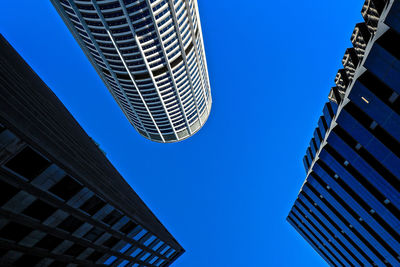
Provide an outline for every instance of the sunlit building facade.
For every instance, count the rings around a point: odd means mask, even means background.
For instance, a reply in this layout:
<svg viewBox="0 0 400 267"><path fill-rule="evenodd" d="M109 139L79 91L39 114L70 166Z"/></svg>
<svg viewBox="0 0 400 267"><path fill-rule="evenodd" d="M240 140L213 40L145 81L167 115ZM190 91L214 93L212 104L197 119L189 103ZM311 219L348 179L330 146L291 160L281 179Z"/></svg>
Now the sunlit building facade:
<svg viewBox="0 0 400 267"><path fill-rule="evenodd" d="M51 0L60 15L128 119L138 132L148 139L159 142L174 142L188 138L199 130L205 123L210 113L212 101L198 8L196 0L105 0L101 1L75 0Z"/></svg>
<svg viewBox="0 0 400 267"><path fill-rule="evenodd" d="M331 266L400 266L400 74L400 1L366 0L361 12L366 22L357 24L351 37L352 48L348 48L342 61L343 67L335 77L336 86L332 88L329 97L330 101L326 103L305 156L304 161L307 177L289 214L287 220Z"/></svg>
<svg viewBox="0 0 400 267"><path fill-rule="evenodd" d="M0 265L17 267L40 266L169 266L185 251L154 215L112 165L98 146L84 131L60 101L39 77L32 70L4 38L0 36Z"/></svg>

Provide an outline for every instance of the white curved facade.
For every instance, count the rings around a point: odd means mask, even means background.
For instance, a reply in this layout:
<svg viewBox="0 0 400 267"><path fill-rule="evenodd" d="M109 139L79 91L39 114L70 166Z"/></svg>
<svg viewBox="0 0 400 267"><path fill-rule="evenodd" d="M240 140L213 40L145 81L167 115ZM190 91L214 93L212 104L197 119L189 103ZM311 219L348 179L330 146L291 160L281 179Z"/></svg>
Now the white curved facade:
<svg viewBox="0 0 400 267"><path fill-rule="evenodd" d="M202 127L209 116L212 101L201 28L196 0L79 0L50 0L57 10L128 119L139 133L148 139L159 142L175 142L188 138Z"/></svg>

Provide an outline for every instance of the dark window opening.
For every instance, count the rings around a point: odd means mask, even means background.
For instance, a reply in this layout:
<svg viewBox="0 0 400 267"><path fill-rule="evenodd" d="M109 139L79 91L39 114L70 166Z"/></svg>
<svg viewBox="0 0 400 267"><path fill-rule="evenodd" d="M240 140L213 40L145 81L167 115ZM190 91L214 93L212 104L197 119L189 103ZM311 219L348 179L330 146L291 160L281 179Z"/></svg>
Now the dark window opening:
<svg viewBox="0 0 400 267"><path fill-rule="evenodd" d="M102 244L105 246L111 248L117 244L119 240L119 239L116 238L112 236Z"/></svg>
<svg viewBox="0 0 400 267"><path fill-rule="evenodd" d="M84 237L86 239L93 242L101 235L105 232L104 231L98 228L95 227L91 229Z"/></svg>
<svg viewBox="0 0 400 267"><path fill-rule="evenodd" d="M393 152L396 156L400 157L400 143L391 135L384 129L379 125L375 126L376 127L372 130L369 126L373 123L373 119L372 119L366 114L357 106L354 103L350 102L343 108L347 111L359 122L369 131L381 142Z"/></svg>
<svg viewBox="0 0 400 267"><path fill-rule="evenodd" d="M137 227L137 224L131 221L127 222L120 230L122 232L126 234L128 234L134 229Z"/></svg>
<svg viewBox="0 0 400 267"><path fill-rule="evenodd" d="M0 230L0 237L6 239L18 242L21 240L30 233L33 229L24 225L18 224L20 223L11 222L8 224Z"/></svg>
<svg viewBox="0 0 400 267"><path fill-rule="evenodd" d="M373 229L364 221L360 221L359 223L364 227L366 231L378 241L392 256L396 258L398 256L391 246L387 244L385 240ZM360 217L355 210L353 210L351 206L338 195L335 191L331 190L330 189L329 194L357 221ZM316 173L312 173L314 178L322 187L326 187L327 185Z"/></svg>
<svg viewBox="0 0 400 267"><path fill-rule="evenodd" d="M42 257L31 255L23 254L18 260L13 263L13 266L18 267L34 266L36 264L41 260L42 260Z"/></svg>
<svg viewBox="0 0 400 267"><path fill-rule="evenodd" d="M52 250L58 246L63 240L59 238L55 237L51 235L47 235L39 241L35 246L41 248L46 249L51 251Z"/></svg>
<svg viewBox="0 0 400 267"><path fill-rule="evenodd" d="M104 218L101 220L105 223L111 226L112 225L118 221L122 216L122 214L116 210L114 210Z"/></svg>
<svg viewBox="0 0 400 267"><path fill-rule="evenodd" d="M312 238L305 232L304 232L298 224L290 217L288 217L288 221L294 225L300 233L302 235L313 245L315 249L319 249L318 250L329 262L332 266L335 266L332 261L330 257L323 251L322 251Z"/></svg>
<svg viewBox="0 0 400 267"><path fill-rule="evenodd" d="M343 237L355 248L356 248L359 253L370 263L372 264L373 262L367 255L354 241L351 237L344 232L342 232ZM314 206L323 216L338 232L341 232L342 230L336 223L321 207L317 205L318 206ZM310 196L308 196L303 190L302 194L308 201L310 204L311 206L313 202L314 203ZM300 199L299 201L300 201L303 203Z"/></svg>
<svg viewBox="0 0 400 267"><path fill-rule="evenodd" d="M83 252L86 248L78 244L73 244L71 247L64 252L66 255L75 256L73 257L77 256Z"/></svg>
<svg viewBox="0 0 400 267"><path fill-rule="evenodd" d="M346 266L339 260L335 253L332 252L318 236L304 223L302 225L304 229L305 229L312 235L313 239L318 241L318 243L322 245L329 254L342 266ZM292 212L293 217L295 217L299 222L303 222L303 220L296 215L296 214Z"/></svg>
<svg viewBox="0 0 400 267"><path fill-rule="evenodd" d="M52 186L49 190L52 193L56 195L62 199L66 201L73 197L76 194L84 187L72 178L68 176L63 177L58 183Z"/></svg>
<svg viewBox="0 0 400 267"><path fill-rule="evenodd" d="M396 33L396 31L390 28L390 29L385 32L376 42L380 45L391 54L399 60L400 60L400 52L398 48L400 44L400 34Z"/></svg>
<svg viewBox="0 0 400 267"><path fill-rule="evenodd" d="M296 206L294 206L294 210L296 210L299 215L300 215L302 219L305 219L302 221L307 221L311 228L312 229L314 229L325 242L324 243L326 244L330 244L331 248L333 248L335 255L339 254L347 263L345 266L352 266L352 264L350 260L343 254L341 250L337 248L335 244L333 242L331 243L328 241L330 240L329 236L325 235L317 225L315 225L313 221L305 214L301 211L301 209Z"/></svg>
<svg viewBox="0 0 400 267"><path fill-rule="evenodd" d="M193 42L190 42L189 46L185 49L185 54L188 55L191 51L193 47Z"/></svg>
<svg viewBox="0 0 400 267"><path fill-rule="evenodd" d="M31 217L36 219L42 222L46 219L56 211L56 208L46 203L39 199L37 199L22 212L24 214Z"/></svg>
<svg viewBox="0 0 400 267"><path fill-rule="evenodd" d="M0 206L4 205L7 202L15 195L20 191L15 187L7 183L0 180Z"/></svg>
<svg viewBox="0 0 400 267"><path fill-rule="evenodd" d="M391 97L395 92L371 72L367 70L358 78L359 83L360 82L366 87L383 102L396 112L396 113L400 115L400 99L398 96L392 103L391 101Z"/></svg>
<svg viewBox="0 0 400 267"><path fill-rule="evenodd" d="M49 267L66 267L68 264L64 262L56 261L53 262L53 263L48 266Z"/></svg>
<svg viewBox="0 0 400 267"><path fill-rule="evenodd" d="M104 254L97 251L95 251L91 253L87 258L87 260L94 262L98 261Z"/></svg>
<svg viewBox="0 0 400 267"><path fill-rule="evenodd" d="M86 212L91 215L93 215L102 208L105 204L106 203L96 196L93 196L85 202L80 208L82 210Z"/></svg>
<svg viewBox="0 0 400 267"><path fill-rule="evenodd" d="M58 228L62 229L68 232L72 232L71 233L77 230L83 223L83 222L72 216L67 217L62 223L58 225Z"/></svg>
<svg viewBox="0 0 400 267"><path fill-rule="evenodd" d="M178 65L181 61L182 62L183 59L181 55L179 56L175 59L172 61L170 65L171 69Z"/></svg>
<svg viewBox="0 0 400 267"><path fill-rule="evenodd" d="M29 147L26 147L9 161L4 165L13 171L18 174L30 180L34 179L36 177L40 174L47 168L49 167L51 163L33 150Z"/></svg>

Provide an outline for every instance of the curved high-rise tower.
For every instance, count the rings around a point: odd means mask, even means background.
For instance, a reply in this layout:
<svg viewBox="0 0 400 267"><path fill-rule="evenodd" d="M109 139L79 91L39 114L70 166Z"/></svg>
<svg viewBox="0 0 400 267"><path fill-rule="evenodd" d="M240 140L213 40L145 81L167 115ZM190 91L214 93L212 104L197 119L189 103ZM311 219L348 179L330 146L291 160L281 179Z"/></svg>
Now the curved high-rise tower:
<svg viewBox="0 0 400 267"><path fill-rule="evenodd" d="M203 126L209 115L212 101L198 8L196 0L51 0L64 21L130 122L140 134L151 140L164 143L180 141L191 136Z"/></svg>

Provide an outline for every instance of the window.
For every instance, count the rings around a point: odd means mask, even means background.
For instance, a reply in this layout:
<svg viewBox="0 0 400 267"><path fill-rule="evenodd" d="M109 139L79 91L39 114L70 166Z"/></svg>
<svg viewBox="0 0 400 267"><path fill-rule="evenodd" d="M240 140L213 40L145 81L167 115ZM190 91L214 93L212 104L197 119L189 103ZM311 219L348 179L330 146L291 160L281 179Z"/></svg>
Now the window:
<svg viewBox="0 0 400 267"><path fill-rule="evenodd" d="M127 243L129 244L127 244L121 249L120 250L121 253L125 253L131 246L131 244Z"/></svg>
<svg viewBox="0 0 400 267"><path fill-rule="evenodd" d="M138 248L136 250L132 252L130 256L135 257L141 252L142 252L142 249Z"/></svg>
<svg viewBox="0 0 400 267"><path fill-rule="evenodd" d="M94 242L98 237L104 233L104 231L98 228L95 227L93 228L83 237L90 241Z"/></svg>
<svg viewBox="0 0 400 267"><path fill-rule="evenodd" d="M163 254L170 248L167 244L167 246L163 248L160 252L160 254Z"/></svg>
<svg viewBox="0 0 400 267"><path fill-rule="evenodd" d="M72 216L67 217L62 223L58 225L58 228L62 229L68 232L72 232L71 233L77 230L83 223L83 222Z"/></svg>
<svg viewBox="0 0 400 267"><path fill-rule="evenodd" d="M37 256L30 255L24 254L18 260L13 263L13 266L33 266L37 264L42 258Z"/></svg>
<svg viewBox="0 0 400 267"><path fill-rule="evenodd" d="M20 223L11 222L8 224L0 230L0 237L6 239L18 242L21 240L30 233L33 229L24 225L18 224Z"/></svg>
<svg viewBox="0 0 400 267"><path fill-rule="evenodd" d="M67 266L67 263L59 261L55 261L48 266L49 267L63 267Z"/></svg>
<svg viewBox="0 0 400 267"><path fill-rule="evenodd" d="M104 264L108 265L113 263L117 258L114 256L112 256L108 258L104 263Z"/></svg>
<svg viewBox="0 0 400 267"><path fill-rule="evenodd" d="M52 186L49 190L49 191L62 199L66 201L73 197L76 194L84 187L72 178L68 176L63 177L58 183Z"/></svg>
<svg viewBox="0 0 400 267"><path fill-rule="evenodd" d="M154 257L148 262L151 264L153 264L158 258L159 257Z"/></svg>
<svg viewBox="0 0 400 267"><path fill-rule="evenodd" d="M154 245L152 249L155 251L159 249L164 243L163 242L159 240L159 241L155 246Z"/></svg>
<svg viewBox="0 0 400 267"><path fill-rule="evenodd" d="M126 234L129 234L132 230L136 228L137 224L131 221L129 221L119 230L122 232Z"/></svg>
<svg viewBox="0 0 400 267"><path fill-rule="evenodd" d="M155 236L152 236L144 242L144 245L147 246L151 244L156 238Z"/></svg>
<svg viewBox="0 0 400 267"><path fill-rule="evenodd" d="M96 196L93 196L85 202L80 208L82 210L86 212L91 215L93 215L102 208L105 204L106 203Z"/></svg>
<svg viewBox="0 0 400 267"><path fill-rule="evenodd" d="M7 201L11 199L14 195L18 193L19 190L15 187L7 183L0 180L0 206L4 205Z"/></svg>
<svg viewBox="0 0 400 267"><path fill-rule="evenodd" d="M126 266L129 262L128 260L124 260L123 262L118 265L118 267L122 267Z"/></svg>
<svg viewBox="0 0 400 267"><path fill-rule="evenodd" d="M87 260L94 262L98 261L103 255L104 254L97 251L95 251L91 253L87 258Z"/></svg>
<svg viewBox="0 0 400 267"><path fill-rule="evenodd" d="M157 262L156 266L160 266L164 261L164 259L162 259L158 262Z"/></svg>
<svg viewBox="0 0 400 267"><path fill-rule="evenodd" d="M78 244L73 244L71 247L64 252L66 255L75 256L77 256L83 252L86 248Z"/></svg>
<svg viewBox="0 0 400 267"><path fill-rule="evenodd" d="M46 219L56 211L56 208L50 205L39 199L37 199L22 212L24 214L31 217L36 219L42 222Z"/></svg>
<svg viewBox="0 0 400 267"><path fill-rule="evenodd" d="M148 252L145 253L145 254L140 257L140 260L144 261L145 260L151 256L152 255Z"/></svg>
<svg viewBox="0 0 400 267"><path fill-rule="evenodd" d="M110 238L103 243L103 245L108 247L111 248L117 244L119 240L119 239L116 238L112 236Z"/></svg>
<svg viewBox="0 0 400 267"><path fill-rule="evenodd" d="M57 247L63 240L59 238L55 237L51 235L47 235L39 241L35 246L41 248L49 250L51 250Z"/></svg>
<svg viewBox="0 0 400 267"><path fill-rule="evenodd" d="M174 250L172 249L168 251L165 255L167 258L171 256L174 252Z"/></svg>
<svg viewBox="0 0 400 267"><path fill-rule="evenodd" d="M133 238L137 241L147 233L147 231L143 229Z"/></svg>
<svg viewBox="0 0 400 267"><path fill-rule="evenodd" d="M122 216L122 214L116 210L114 210L104 218L101 220L105 223L111 226L112 225L118 221Z"/></svg>
<svg viewBox="0 0 400 267"><path fill-rule="evenodd" d="M18 174L30 180L34 179L37 176L43 172L46 168L50 166L50 162L48 161L29 147L26 147L9 161L4 165L8 168Z"/></svg>

